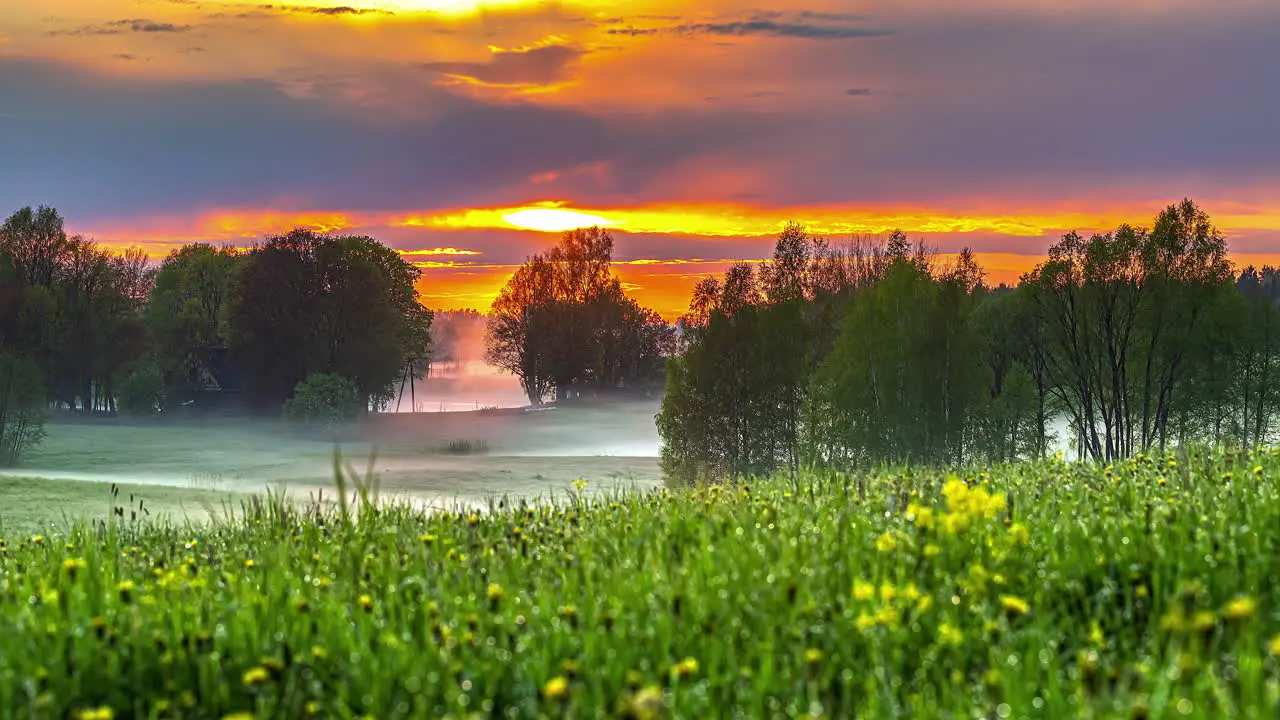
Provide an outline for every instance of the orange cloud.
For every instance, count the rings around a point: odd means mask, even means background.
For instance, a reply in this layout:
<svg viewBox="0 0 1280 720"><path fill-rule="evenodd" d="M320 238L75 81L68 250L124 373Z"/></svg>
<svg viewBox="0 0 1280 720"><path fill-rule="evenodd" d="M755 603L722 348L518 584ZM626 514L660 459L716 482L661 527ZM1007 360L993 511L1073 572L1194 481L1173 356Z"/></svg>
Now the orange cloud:
<svg viewBox="0 0 1280 720"><path fill-rule="evenodd" d="M789 221L798 222L816 234L833 236L882 233L897 229L915 233L987 232L1020 237L1038 237L1066 229L1100 229L1149 222L1152 211L1119 210L1090 213L1044 210L1020 214L995 214L982 211L945 211L927 208L848 208L826 207L760 208L743 205L713 204L663 205L605 209L574 209L560 201L545 201L519 207L458 210L423 216L411 216L393 221L391 225L443 229L518 229L552 233L596 225L635 234L657 234L747 238L775 236ZM1215 215L1215 220L1224 228L1280 230L1280 210L1258 210Z"/></svg>

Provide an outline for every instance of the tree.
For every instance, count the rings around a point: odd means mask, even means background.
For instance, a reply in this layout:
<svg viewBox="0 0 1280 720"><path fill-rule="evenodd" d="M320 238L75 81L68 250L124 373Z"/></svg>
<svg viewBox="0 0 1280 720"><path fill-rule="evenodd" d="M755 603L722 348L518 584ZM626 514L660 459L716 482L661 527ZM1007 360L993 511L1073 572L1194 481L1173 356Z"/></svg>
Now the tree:
<svg viewBox="0 0 1280 720"><path fill-rule="evenodd" d="M229 314L240 271L246 256L233 248L196 243L172 251L165 259L156 273L154 290L150 295L146 308L146 322L154 341L155 362L163 377L168 400L179 403L193 399L198 388L196 373L198 355L206 348L228 347L230 343Z"/></svg>
<svg viewBox="0 0 1280 720"><path fill-rule="evenodd" d="M72 244L65 231L63 219L54 208L43 206L33 209L28 206L13 213L0 227L0 249L11 256L17 268L19 277L24 284L30 286L49 286L53 284L58 270L72 250Z"/></svg>
<svg viewBox="0 0 1280 720"><path fill-rule="evenodd" d="M651 387L661 374L662 360L673 340L672 329L655 314L626 297L611 269L613 238L606 230L591 228L566 232L555 247L533 256L512 275L491 308L486 335L486 360L518 377L532 405L540 405L553 391L557 400L565 400L576 386L609 389L629 386Z"/></svg>
<svg viewBox="0 0 1280 720"><path fill-rule="evenodd" d="M44 438L44 400L39 367L30 359L8 351L0 351L0 467L10 467L16 465L25 452Z"/></svg>
<svg viewBox="0 0 1280 720"><path fill-rule="evenodd" d="M234 358L245 380L245 389L251 406L261 411L278 412L299 383L313 373L337 373L354 383L362 400L361 408L383 407L392 397L406 367L424 367L420 360L429 356L431 313L419 304L416 283L420 271L393 251L366 237L322 236L308 230L296 230L286 235L273 237L249 252L240 269L228 314L228 333Z"/></svg>

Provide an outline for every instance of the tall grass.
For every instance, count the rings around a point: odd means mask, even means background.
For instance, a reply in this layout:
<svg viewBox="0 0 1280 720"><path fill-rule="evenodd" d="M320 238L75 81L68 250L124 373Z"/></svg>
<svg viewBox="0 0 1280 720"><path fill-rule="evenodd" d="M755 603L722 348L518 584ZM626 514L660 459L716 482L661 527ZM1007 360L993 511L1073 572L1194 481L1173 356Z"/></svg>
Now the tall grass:
<svg viewBox="0 0 1280 720"><path fill-rule="evenodd" d="M67 536L9 537L0 557L0 705L15 716L54 717L106 708L117 717L217 717L241 711L259 717L715 717L1275 717L1280 707L1280 554L1280 459L1270 454L1141 458L1104 468L1045 462L964 472L906 471L867 476L813 473L792 481L647 494L593 495L579 484L555 505L496 500L488 513L428 513L378 502L375 473L360 474L335 457L336 499L297 507L276 496L253 501L207 527L117 522L80 526Z"/></svg>

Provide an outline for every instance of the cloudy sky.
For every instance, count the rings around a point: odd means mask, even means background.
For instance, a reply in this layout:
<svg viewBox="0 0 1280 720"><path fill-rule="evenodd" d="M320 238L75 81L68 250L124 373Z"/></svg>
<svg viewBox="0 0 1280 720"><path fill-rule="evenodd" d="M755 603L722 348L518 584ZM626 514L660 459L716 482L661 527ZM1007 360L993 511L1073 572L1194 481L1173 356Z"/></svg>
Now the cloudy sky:
<svg viewBox="0 0 1280 720"><path fill-rule="evenodd" d="M1268 0L805 0L800 5L721 0L693 4L668 0L346 0L342 6L320 0L273 4L223 0L3 0L0 50L0 214L28 204L55 205L76 231L113 246L140 245L156 256L194 239L242 244L296 226L370 233L424 266L423 295L432 307L485 307L513 267L569 225L602 222L616 230L619 272L642 301L670 315L684 308L692 281L734 259L763 258L781 224L794 219L834 238L901 227L946 252L970 244L996 279L1012 279L1064 231L1146 222L1163 206L1189 195L1199 201L1229 235L1241 263L1280 253L1280 55L1280 3Z"/></svg>

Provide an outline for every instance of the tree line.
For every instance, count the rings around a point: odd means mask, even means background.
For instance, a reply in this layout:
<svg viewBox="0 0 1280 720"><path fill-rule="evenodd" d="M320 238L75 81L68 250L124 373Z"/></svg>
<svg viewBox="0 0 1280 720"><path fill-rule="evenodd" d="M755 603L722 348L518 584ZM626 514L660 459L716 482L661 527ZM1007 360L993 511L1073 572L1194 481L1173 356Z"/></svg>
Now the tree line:
<svg viewBox="0 0 1280 720"><path fill-rule="evenodd" d="M1280 404L1280 270L1248 267L1237 275L1227 257L1227 241L1198 205L1188 199L1161 212L1149 229L1127 226L1088 237L1069 232L1049 248L1047 258L1013 286L988 287L983 269L967 249L952 263L901 233L834 244L793 224L780 233L772 258L758 265L743 263L697 285L681 323L680 352L669 361L666 393L658 420L664 473L678 481L742 477L815 466L846 468L899 462L953 464L1046 456L1054 447L1070 447L1079 458L1106 461L1193 441L1255 446L1274 440Z"/></svg>
<svg viewBox="0 0 1280 720"><path fill-rule="evenodd" d="M173 251L156 267L137 248L114 253L81 236L69 236L55 208L27 208L14 212L0 227L0 464L13 464L24 449L42 437L42 421L50 409L82 414L161 413L198 400L211 384L237 391L239 410L262 414L279 414L293 400L293 410L350 415L387 405L403 377L422 377L430 357L431 312L420 304L416 283L421 272L391 249L368 237L321 235L303 229L271 237L246 250L195 243Z"/></svg>

